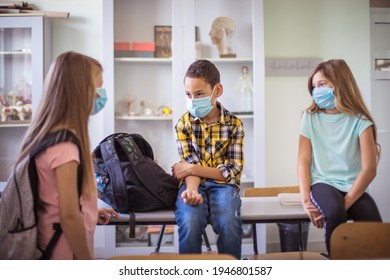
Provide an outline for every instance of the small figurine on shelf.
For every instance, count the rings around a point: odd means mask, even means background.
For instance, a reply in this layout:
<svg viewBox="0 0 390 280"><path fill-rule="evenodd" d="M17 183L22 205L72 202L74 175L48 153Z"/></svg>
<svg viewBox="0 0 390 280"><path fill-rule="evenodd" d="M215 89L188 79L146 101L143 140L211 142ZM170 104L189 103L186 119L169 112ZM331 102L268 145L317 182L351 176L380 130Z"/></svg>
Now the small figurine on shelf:
<svg viewBox="0 0 390 280"><path fill-rule="evenodd" d="M7 105L10 106L15 106L17 101L17 97L15 93L12 91L10 91L7 96L6 101Z"/></svg>
<svg viewBox="0 0 390 280"><path fill-rule="evenodd" d="M199 28L198 26L195 26L195 47L196 59L201 59L202 55L202 42L200 41Z"/></svg>
<svg viewBox="0 0 390 280"><path fill-rule="evenodd" d="M145 101L141 101L140 104L143 111L143 114L146 116L153 116L154 114L153 109L149 107L147 107L147 105Z"/></svg>
<svg viewBox="0 0 390 280"><path fill-rule="evenodd" d="M7 121L8 116L11 114L11 109L8 107L3 106L1 109L1 121L3 122Z"/></svg>
<svg viewBox="0 0 390 280"><path fill-rule="evenodd" d="M239 79L240 86L240 90L242 103L242 107L243 111L248 112L254 111L253 110L253 89L252 80L250 76L248 74L248 67L243 65L241 69L242 73L242 74Z"/></svg>
<svg viewBox="0 0 390 280"><path fill-rule="evenodd" d="M1 102L2 106L1 111L1 121L4 122L10 119L12 120L15 116L15 110L12 108L15 106L16 102L16 97L14 93L12 91L8 93L8 94L5 99L2 95L1 98Z"/></svg>
<svg viewBox="0 0 390 280"><path fill-rule="evenodd" d="M231 18L224 16L215 19L212 24L212 28L209 34L211 38L213 45L214 43L217 47L221 58L234 58L237 56L233 52L230 44L230 40L235 31L235 22Z"/></svg>
<svg viewBox="0 0 390 280"><path fill-rule="evenodd" d="M23 101L23 103L31 103L32 97L32 90L31 86L27 81L26 77L25 77L22 75L20 75L18 79L19 80L17 85L16 86L14 91L15 91L16 98Z"/></svg>
<svg viewBox="0 0 390 280"><path fill-rule="evenodd" d="M23 104L23 102L21 101L17 101L16 105L14 109L15 110L17 115L19 119L19 120L23 121L31 118L32 105L30 104Z"/></svg>
<svg viewBox="0 0 390 280"><path fill-rule="evenodd" d="M134 111L132 109L134 103L135 97L131 95L127 95L126 99L127 105L127 111L129 116L134 116L138 114Z"/></svg>
<svg viewBox="0 0 390 280"><path fill-rule="evenodd" d="M172 113L172 109L170 107L166 106L159 106L157 110L159 116L170 116Z"/></svg>
<svg viewBox="0 0 390 280"><path fill-rule="evenodd" d="M5 106L7 105L4 97L4 90L1 86L0 89L0 106Z"/></svg>
<svg viewBox="0 0 390 280"><path fill-rule="evenodd" d="M18 101L17 100L16 105L8 106L1 106L1 120L2 122L6 122L8 120L17 120L24 121L31 118L32 105L28 103L29 104L23 104L23 102L22 101Z"/></svg>

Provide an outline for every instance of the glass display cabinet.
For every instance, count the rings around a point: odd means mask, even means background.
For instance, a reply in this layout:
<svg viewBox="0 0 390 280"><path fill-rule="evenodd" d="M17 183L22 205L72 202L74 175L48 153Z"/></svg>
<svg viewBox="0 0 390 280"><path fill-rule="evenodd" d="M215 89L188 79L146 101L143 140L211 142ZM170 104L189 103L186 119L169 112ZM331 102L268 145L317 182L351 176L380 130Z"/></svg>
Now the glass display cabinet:
<svg viewBox="0 0 390 280"><path fill-rule="evenodd" d="M45 72L51 56L48 37L50 27L47 19L42 16L8 15L0 15L0 144L0 187L3 186L9 175L10 168L19 150L20 143L35 111L40 100Z"/></svg>

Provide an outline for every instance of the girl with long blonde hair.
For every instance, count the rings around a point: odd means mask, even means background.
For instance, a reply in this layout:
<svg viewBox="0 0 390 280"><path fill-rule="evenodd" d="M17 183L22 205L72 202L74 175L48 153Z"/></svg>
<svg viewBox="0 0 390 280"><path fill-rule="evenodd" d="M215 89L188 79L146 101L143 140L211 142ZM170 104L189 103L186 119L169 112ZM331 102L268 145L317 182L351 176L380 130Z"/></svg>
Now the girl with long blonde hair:
<svg viewBox="0 0 390 280"><path fill-rule="evenodd" d="M65 129L70 130L78 138L80 145L80 150L73 142L62 142L46 149L35 157L36 166L39 178L38 187L39 202L38 217L38 243L41 249L45 250L53 233L53 223L60 223L63 232L52 254L51 259L93 259L93 239L94 231L100 215L104 215L108 218L116 213L110 209L102 209L102 213L99 213L97 205L97 191L90 149L90 142L88 134L88 125L89 117L95 109L95 104L106 96L100 96L96 90L102 86L102 66L97 60L76 52L67 52L58 56L52 63L45 80L42 99L22 142L21 151L15 163L19 162L27 155L50 133ZM77 188L77 170L79 163L82 167L83 173L82 189L80 197Z"/></svg>

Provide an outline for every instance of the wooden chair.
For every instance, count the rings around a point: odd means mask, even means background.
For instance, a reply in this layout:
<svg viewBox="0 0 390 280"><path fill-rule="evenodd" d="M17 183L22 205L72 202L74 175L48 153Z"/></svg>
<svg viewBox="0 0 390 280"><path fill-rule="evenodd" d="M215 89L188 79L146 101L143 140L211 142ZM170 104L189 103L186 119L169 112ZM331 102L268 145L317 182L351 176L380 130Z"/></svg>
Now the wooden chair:
<svg viewBox="0 0 390 280"><path fill-rule="evenodd" d="M244 189L243 194L244 197L269 197L276 196L281 193L299 193L299 187L297 186L285 186L281 187L266 187L248 188Z"/></svg>
<svg viewBox="0 0 390 280"><path fill-rule="evenodd" d="M390 223L372 222L353 222L349 223L345 223L340 225L333 231L330 242L330 258L333 260L343 260L366 259L390 259Z"/></svg>
<svg viewBox="0 0 390 280"><path fill-rule="evenodd" d="M227 254L211 254L207 253L203 254L188 254L168 253L152 253L154 254L146 255L132 255L118 256L114 256L107 259L110 260L237 260L236 258L231 255Z"/></svg>
<svg viewBox="0 0 390 280"><path fill-rule="evenodd" d="M285 186L281 187L265 187L247 188L243 190L243 196L246 197L269 197L276 196L281 193L299 193L299 187L297 186ZM258 255L257 239L256 224L254 223L252 224L253 232L253 237L254 255Z"/></svg>

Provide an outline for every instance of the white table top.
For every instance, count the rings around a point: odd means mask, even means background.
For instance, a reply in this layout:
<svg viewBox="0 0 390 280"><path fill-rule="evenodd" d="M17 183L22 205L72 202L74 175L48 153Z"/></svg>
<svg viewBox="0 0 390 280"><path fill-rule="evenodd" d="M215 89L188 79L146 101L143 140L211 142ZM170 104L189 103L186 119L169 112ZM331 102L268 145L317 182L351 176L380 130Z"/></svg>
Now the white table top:
<svg viewBox="0 0 390 280"><path fill-rule="evenodd" d="M308 217L301 205L281 205L280 201L278 197L242 197L241 217L242 221L256 221L260 223L263 222L280 222L284 220L288 220L290 221L297 220L308 219Z"/></svg>
<svg viewBox="0 0 390 280"><path fill-rule="evenodd" d="M307 220L308 216L300 205L296 206L282 206L278 197L242 197L241 220L245 222L267 223L276 222L298 221ZM154 212L135 213L135 224L176 224L174 212L172 211L152 211ZM120 219L111 219L111 224L128 224L129 220L129 214L120 214Z"/></svg>

